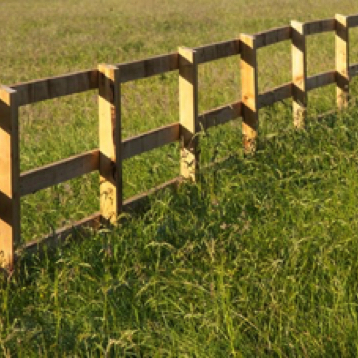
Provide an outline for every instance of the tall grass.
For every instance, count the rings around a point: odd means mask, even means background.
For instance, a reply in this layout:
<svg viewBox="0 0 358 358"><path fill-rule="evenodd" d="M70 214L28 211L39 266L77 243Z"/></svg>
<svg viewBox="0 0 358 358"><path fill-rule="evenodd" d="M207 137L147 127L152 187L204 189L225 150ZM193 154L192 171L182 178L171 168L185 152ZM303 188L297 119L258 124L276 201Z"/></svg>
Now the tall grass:
<svg viewBox="0 0 358 358"><path fill-rule="evenodd" d="M287 131L283 134L267 133L261 139L256 157L246 158L238 151L225 161L205 171L197 184L183 184L176 193L168 191L152 199L152 210L128 219L113 231L103 230L82 241L73 242L44 257L23 257L13 277L2 283L0 313L0 345L5 356L135 356L139 357L184 356L202 357L253 356L328 356L351 357L357 355L357 263L358 247L357 184L358 144L357 111L354 107L349 112L320 121L312 119L306 131ZM237 140L235 135L225 136L229 147Z"/></svg>
<svg viewBox="0 0 358 358"><path fill-rule="evenodd" d="M157 357L344 356L357 356L357 214L357 111L355 102L348 111L317 120L317 115L334 107L334 88L330 86L310 93L308 129L297 132L292 129L291 102L287 101L260 111L260 141L255 157L243 157L240 120L200 134L202 165L228 158L203 172L197 184L184 183L176 192L168 191L152 198L151 211L127 217L113 232L105 229L39 257L21 257L15 273L9 279L1 278L0 301L0 356L39 357L98 356ZM101 62L118 63L176 50L178 45L195 46L236 37L242 32L250 33L288 24L291 18L304 21L357 12L357 4L352 1L231 1L157 1L126 2L113 0L49 1L0 0L1 41L2 45L0 83L8 84L93 67ZM98 146L97 93L91 92L28 106L21 109L21 171L27 170ZM98 210L98 175L92 174L37 193L22 200L22 238L27 241ZM176 73L125 84L122 89L123 135L127 137L178 120L178 81ZM126 198L178 175L178 148L174 144L129 160L124 163L124 188ZM199 66L200 112L240 98L240 75L238 57ZM260 92L290 80L290 46L288 42L259 50ZM309 75L334 68L333 35L311 36L308 41ZM351 62L357 62L357 37L355 29L351 33ZM356 84L353 80L352 91L356 95Z"/></svg>

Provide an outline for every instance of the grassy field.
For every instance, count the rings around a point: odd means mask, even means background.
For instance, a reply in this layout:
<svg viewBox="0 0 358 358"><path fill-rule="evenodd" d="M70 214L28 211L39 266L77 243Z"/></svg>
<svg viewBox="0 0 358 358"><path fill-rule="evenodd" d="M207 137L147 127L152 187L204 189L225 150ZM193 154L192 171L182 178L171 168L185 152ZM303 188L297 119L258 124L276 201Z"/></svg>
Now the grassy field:
<svg viewBox="0 0 358 358"><path fill-rule="evenodd" d="M134 357L179 357L325 356L350 357L358 355L357 242L358 217L355 211L357 205L358 113L354 103L347 112L317 121L316 115L335 107L334 86L310 92L309 123L307 131L293 132L290 100L261 111L259 151L254 158L243 158L240 120L201 134L202 164L229 156L228 160L203 173L197 185L184 184L177 193L168 192L152 199L152 210L131 218L114 232L103 230L81 243L68 245L43 259L23 257L11 280L1 282L0 301L0 356L39 357L123 356ZM251 33L289 24L290 20L306 21L333 17L335 13L350 14L358 12L358 6L355 1L231 0L166 1L64 0L0 0L0 44L0 82L5 85L96 67L98 63L119 63L173 51L179 46L196 46L237 37L242 32ZM21 146L21 170L25 171L98 146L97 95L96 91L23 107L20 114ZM22 234L25 242L99 210L98 175L94 174L37 193L22 200ZM127 137L178 120L178 75L173 73L123 85L123 136ZM178 145L171 145L124 162L124 197L128 197L178 175ZM200 66L200 112L240 99L240 75L238 58L231 58ZM259 51L259 89L263 91L290 80L290 44L285 42ZM324 34L308 38L308 71L311 75L334 68L334 34ZM358 30L351 30L351 61L358 62ZM356 95L357 87L353 80L352 92Z"/></svg>

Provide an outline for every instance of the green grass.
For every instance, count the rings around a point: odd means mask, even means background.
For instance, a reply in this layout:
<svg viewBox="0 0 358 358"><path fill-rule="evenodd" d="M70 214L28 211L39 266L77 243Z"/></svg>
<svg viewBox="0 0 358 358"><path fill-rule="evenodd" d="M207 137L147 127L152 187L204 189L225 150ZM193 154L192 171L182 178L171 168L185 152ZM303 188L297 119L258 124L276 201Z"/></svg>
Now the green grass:
<svg viewBox="0 0 358 358"><path fill-rule="evenodd" d="M202 165L224 158L228 159L203 172L198 184L184 184L175 192L168 191L152 198L152 210L130 217L114 231L102 230L79 242L72 242L43 257L22 257L14 275L0 283L0 356L38 357L99 356L157 357L166 356L181 357L324 356L351 357L357 355L357 233L357 186L358 136L356 103L345 113L317 120L315 116L335 107L334 86L310 92L308 129L298 132L293 130L290 100L260 111L260 132L259 149L255 157L243 157L241 138L241 120L236 121L201 134ZM1 83L8 84L95 67L101 62L119 63L177 50L178 46L196 46L237 37L241 32L250 33L288 24L293 19L304 21L333 17L335 13L352 14L358 10L354 1L241 1L223 0L126 2L116 0L46 1L0 0ZM97 95L95 91L20 108L21 170L25 171L98 146ZM22 237L25 242L97 211L99 204L99 179L96 173L38 192L22 200ZM123 137L128 137L178 120L178 74L170 74L124 84L122 90ZM124 162L124 195L129 197L174 177L179 173L178 145L173 144ZM238 58L229 58L200 66L200 111L235 101L240 97L240 74ZM290 43L286 42L259 50L259 89L263 91L290 80ZM308 38L308 71L311 75L334 68L334 39L331 33ZM351 30L351 62L358 62L357 30ZM352 85L353 96L357 93L356 79Z"/></svg>
<svg viewBox="0 0 358 358"><path fill-rule="evenodd" d="M81 242L68 244L41 260L35 257L23 257L14 277L2 286L0 312L0 345L4 353L22 356L137 356L145 357L174 356L212 357L243 356L324 356L351 357L357 354L356 338L358 330L357 292L358 216L356 211L358 187L358 145L357 110L353 109L344 115L331 117L319 122L312 119L307 131L287 131L280 135L269 133L262 137L256 157L246 158L236 151L228 160L204 172L198 183L181 185L177 193L167 192L152 199L152 210L129 219L113 231L104 230ZM228 146L236 146L237 137L227 137Z"/></svg>

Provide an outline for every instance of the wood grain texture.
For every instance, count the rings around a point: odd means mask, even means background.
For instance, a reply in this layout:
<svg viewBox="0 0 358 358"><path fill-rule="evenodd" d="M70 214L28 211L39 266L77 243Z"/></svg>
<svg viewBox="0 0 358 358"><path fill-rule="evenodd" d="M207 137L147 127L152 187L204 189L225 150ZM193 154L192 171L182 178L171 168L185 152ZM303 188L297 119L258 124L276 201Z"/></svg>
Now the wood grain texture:
<svg viewBox="0 0 358 358"><path fill-rule="evenodd" d="M358 26L358 14L353 15L347 16L348 26L349 28L353 28Z"/></svg>
<svg viewBox="0 0 358 358"><path fill-rule="evenodd" d="M307 95L307 66L306 43L304 23L293 21L291 22L292 32L292 43L291 47L292 63L292 81L293 85L292 89L293 107L294 126L297 128L304 128L307 112L307 104L308 100Z"/></svg>
<svg viewBox="0 0 358 358"><path fill-rule="evenodd" d="M246 153L253 153L256 149L256 144L258 133L258 86L257 57L256 40L254 36L242 34L240 36L241 45L240 43L241 51L241 63L242 97L242 117L243 115L242 128L244 146Z"/></svg>
<svg viewBox="0 0 358 358"><path fill-rule="evenodd" d="M292 84L291 82L274 88L264 92L264 93L259 94L258 103L258 105L260 109L265 107L284 100L290 98L292 94Z"/></svg>
<svg viewBox="0 0 358 358"><path fill-rule="evenodd" d="M211 44L198 47L194 48L197 54L197 60L198 64L202 64L208 62L224 58L240 54L240 43L238 39L232 39L232 40Z"/></svg>
<svg viewBox="0 0 358 358"><path fill-rule="evenodd" d="M307 78L306 87L307 91L309 91L332 84L336 82L336 71L326 71L328 72L321 73Z"/></svg>
<svg viewBox="0 0 358 358"><path fill-rule="evenodd" d="M121 119L120 96L120 72L117 67L109 65L99 65L98 69L100 74L99 77L99 140L100 146L99 150L100 192L100 209L103 220L115 224L118 217L122 209L122 169L121 146Z"/></svg>
<svg viewBox="0 0 358 358"><path fill-rule="evenodd" d="M239 117L241 117L242 113L242 104L240 100L239 102L233 103L229 105L225 105L205 112L199 115L199 122L202 129L206 130L212 127L224 124Z"/></svg>
<svg viewBox="0 0 358 358"><path fill-rule="evenodd" d="M336 88L336 96L337 106L340 110L348 106L349 98L349 83L350 79L349 72L349 38L348 17L338 14L336 14L335 52L336 80L337 85Z"/></svg>
<svg viewBox="0 0 358 358"><path fill-rule="evenodd" d="M179 123L174 123L169 125L161 127L134 137L123 140L122 145L122 160L127 159L140 154L163 146L179 140L180 136L179 135L180 127Z"/></svg>
<svg viewBox="0 0 358 358"><path fill-rule="evenodd" d="M256 45L257 49L260 48L281 42L282 41L289 40L291 37L291 26L287 26L285 27L276 28L261 32L255 34L256 40Z"/></svg>
<svg viewBox="0 0 358 358"><path fill-rule="evenodd" d="M349 66L349 74L350 78L352 78L358 75L358 63L354 64Z"/></svg>
<svg viewBox="0 0 358 358"><path fill-rule="evenodd" d="M327 19L308 22L304 22L304 32L306 36L316 34L322 33L324 32L335 31L335 26L336 26L334 17L331 19Z"/></svg>
<svg viewBox="0 0 358 358"><path fill-rule="evenodd" d="M121 83L145 78L173 71L178 69L178 53L171 53L152 57L147 59L131 62L118 64L114 65L120 69L121 77Z"/></svg>
<svg viewBox="0 0 358 358"><path fill-rule="evenodd" d="M20 195L23 196L34 193L38 191L64 182L86 174L90 173L99 169L99 150L96 149L91 151L70 157L60 161L32 170L25 172L20 175Z"/></svg>
<svg viewBox="0 0 358 358"><path fill-rule="evenodd" d="M14 247L20 243L20 208L19 177L20 170L19 161L19 139L18 116L17 94L15 90L4 86L0 86L0 266L12 271L14 262Z"/></svg>
<svg viewBox="0 0 358 358"><path fill-rule="evenodd" d="M183 177L195 181L199 164L198 139L197 133L200 131L198 116L198 70L196 52L192 49L181 47L183 48L179 48L179 106L180 128L181 151L180 158L180 172Z"/></svg>
<svg viewBox="0 0 358 358"><path fill-rule="evenodd" d="M42 79L29 82L17 84L10 86L18 92L18 105L21 106L60 97L95 89L98 88L98 70L89 70L80 72L72 73L60 76Z"/></svg>

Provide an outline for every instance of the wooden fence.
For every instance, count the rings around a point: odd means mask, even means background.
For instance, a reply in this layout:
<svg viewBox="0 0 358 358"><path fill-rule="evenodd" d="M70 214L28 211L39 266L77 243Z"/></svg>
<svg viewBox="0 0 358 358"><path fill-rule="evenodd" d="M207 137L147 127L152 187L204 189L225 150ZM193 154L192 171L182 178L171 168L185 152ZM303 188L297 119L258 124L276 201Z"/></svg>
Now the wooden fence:
<svg viewBox="0 0 358 358"><path fill-rule="evenodd" d="M127 63L112 65L99 65L97 69L63 75L0 88L0 252L3 266L12 269L16 250L21 247L20 217L20 201L21 197L97 170L100 174L100 211L70 226L61 229L51 236L25 244L22 249L35 250L43 244L53 244L67 237L74 228L95 227L102 220L114 223L121 211L134 207L150 194L156 191L176 184L183 178L195 180L198 169L198 131L222 124L241 116L245 151L254 151L257 134L259 109L292 97L294 122L297 128L303 127L305 122L308 90L336 83L338 108L344 108L348 102L350 79L358 74L358 64L349 65L349 28L358 27L358 14L351 16L337 15L331 19L302 23L294 21L288 26L269 30L252 35L242 34L236 39L195 48L179 48L178 52ZM99 102L99 148L20 174L19 157L19 107L42 101L87 91L98 88ZM121 136L121 84L175 70L179 72L179 101L180 121L124 140ZM175 141L181 141L180 177L171 180L154 189L124 201L122 195L122 161ZM242 100L199 114L198 109L198 65L237 54L241 56ZM258 94L258 77L257 52L260 48L287 40L292 41L292 81L263 93ZM336 45L336 64L334 70L307 77L306 36L334 30Z"/></svg>

